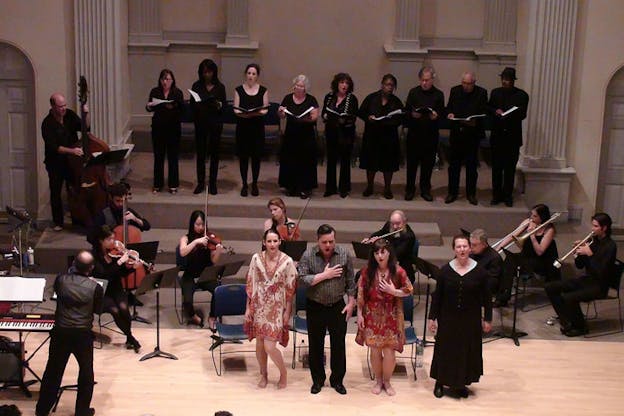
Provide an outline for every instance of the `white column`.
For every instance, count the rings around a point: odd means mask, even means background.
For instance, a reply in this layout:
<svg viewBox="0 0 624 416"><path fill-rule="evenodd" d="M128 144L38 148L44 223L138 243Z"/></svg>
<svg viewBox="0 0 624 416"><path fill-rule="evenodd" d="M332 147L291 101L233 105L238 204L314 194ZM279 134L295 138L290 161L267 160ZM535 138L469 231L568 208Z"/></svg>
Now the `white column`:
<svg viewBox="0 0 624 416"><path fill-rule="evenodd" d="M128 6L129 43L145 43L162 41L162 34L160 12L160 0L130 0Z"/></svg>
<svg viewBox="0 0 624 416"><path fill-rule="evenodd" d="M127 61L125 44L121 40L121 33L125 33L126 16L122 8L127 5L123 2L112 0L74 0L76 80L81 75L85 76L88 83L90 92L88 101L90 111L91 129L94 134L111 144L118 144L125 140L124 130L127 126L127 111L123 111L127 104L127 90L124 92L123 63Z"/></svg>
<svg viewBox="0 0 624 416"><path fill-rule="evenodd" d="M400 49L420 50L419 31L420 7L420 0L396 0L396 15L395 20L394 43L395 48Z"/></svg>
<svg viewBox="0 0 624 416"><path fill-rule="evenodd" d="M484 26L483 47L487 50L496 50L513 52L515 48L517 17L517 0L485 0L485 15Z"/></svg>
<svg viewBox="0 0 624 416"><path fill-rule="evenodd" d="M245 45L249 44L248 11L248 0L227 0L227 31L225 41L226 44L231 45Z"/></svg>

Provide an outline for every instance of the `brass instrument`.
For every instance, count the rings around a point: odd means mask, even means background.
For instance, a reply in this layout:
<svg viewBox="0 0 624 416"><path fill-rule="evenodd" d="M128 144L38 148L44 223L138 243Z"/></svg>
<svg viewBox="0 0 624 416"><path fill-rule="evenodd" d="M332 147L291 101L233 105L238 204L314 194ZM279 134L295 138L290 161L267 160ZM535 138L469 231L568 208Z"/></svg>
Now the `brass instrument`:
<svg viewBox="0 0 624 416"><path fill-rule="evenodd" d="M561 214L560 212L556 212L546 221L538 226L532 230L525 233L518 237L516 236L512 236L515 244L521 249L524 243L529 237L556 220Z"/></svg>
<svg viewBox="0 0 624 416"><path fill-rule="evenodd" d="M514 233L518 231L527 227L530 220L530 218L528 218L522 222L521 225L497 241L493 244L490 246L494 249L500 254L502 254L504 249L506 249L512 246L512 245L516 243L513 241L507 244L505 247L501 247L501 248L497 250L498 246L502 244L504 241L513 236Z"/></svg>
<svg viewBox="0 0 624 416"><path fill-rule="evenodd" d="M557 268L561 268L562 264L565 260L568 257L576 252L578 248L585 244L587 244L591 245L593 241L593 237L594 235L593 231L589 233L589 234L576 244L574 245L572 249L563 256L559 258L554 261L553 266Z"/></svg>

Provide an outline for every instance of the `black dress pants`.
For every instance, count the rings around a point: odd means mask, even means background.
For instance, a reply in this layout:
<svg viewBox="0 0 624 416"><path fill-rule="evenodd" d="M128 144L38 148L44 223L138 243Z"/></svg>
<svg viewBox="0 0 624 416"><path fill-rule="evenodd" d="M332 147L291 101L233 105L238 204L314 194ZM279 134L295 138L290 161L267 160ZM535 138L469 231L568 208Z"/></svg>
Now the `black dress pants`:
<svg viewBox="0 0 624 416"><path fill-rule="evenodd" d="M513 195L516 167L519 157L519 146L512 146L502 145L492 141L491 147L492 159L492 193L493 199L502 200L511 199Z"/></svg>
<svg viewBox="0 0 624 416"><path fill-rule="evenodd" d="M196 131L195 135L196 143L196 164L197 180L198 184L205 184L205 166L207 154L210 153L210 161L209 176L210 184L216 185L219 163L220 141L223 128L223 123L210 122L203 125L195 125Z"/></svg>
<svg viewBox="0 0 624 416"><path fill-rule="evenodd" d="M193 302L194 294L197 289L206 290L210 292L212 296L210 304L210 317L215 317L214 308L215 304L214 299L214 294L215 290L218 285L217 281L207 281L200 283L196 283L193 276L184 274L181 279L180 283L182 294L182 298L184 314L187 318L191 318L195 313Z"/></svg>
<svg viewBox="0 0 624 416"><path fill-rule="evenodd" d="M570 325L576 329L585 329L585 320L580 306L580 302L585 301L589 301L605 296L598 282L588 277L581 277L567 279L546 284L545 289L555 311L559 317L562 325Z"/></svg>
<svg viewBox="0 0 624 416"><path fill-rule="evenodd" d="M167 157L168 169L168 188L177 188L179 185L179 162L180 130L179 126L171 128L167 126L161 127L152 127L152 140L154 156L153 183L153 188L162 188L164 185L164 170L165 156Z"/></svg>
<svg viewBox="0 0 624 416"><path fill-rule="evenodd" d="M465 134L450 140L450 150L448 174L448 195L457 195L459 191L459 183L462 163L466 165L466 196L476 196L476 187L478 175L477 169L478 165L478 154L479 138L471 134Z"/></svg>
<svg viewBox="0 0 624 416"><path fill-rule="evenodd" d="M83 416L89 414L89 409L93 393L94 380L93 363L93 336L91 330L60 328L52 329L49 352L49 357L43 377L39 398L36 407L36 415L48 415L57 397L66 365L71 354L74 355L79 365L78 386L75 410L76 416Z"/></svg>
<svg viewBox="0 0 624 416"><path fill-rule="evenodd" d="M66 186L69 184L70 180L68 169L65 165L60 164L58 165L45 166L49 177L50 199L50 203L54 225L63 226L64 220L64 215L61 195L64 182Z"/></svg>
<svg viewBox="0 0 624 416"><path fill-rule="evenodd" d="M326 379L326 375L324 365L324 345L325 335L327 331L329 332L331 349L330 356L331 375L330 376L330 384L342 384L346 371L345 339L347 326L345 315L341 313L346 304L342 300L332 305L328 306L307 299L306 312L308 329L309 347L309 366L313 383L323 385Z"/></svg>
<svg viewBox="0 0 624 416"><path fill-rule="evenodd" d="M337 189L340 193L347 193L351 191L351 157L354 141L354 137L347 136L339 129L326 129L327 166L326 185L326 192L336 193ZM340 163L339 183L337 188L336 168L338 163Z"/></svg>
<svg viewBox="0 0 624 416"><path fill-rule="evenodd" d="M406 144L406 192L415 192L415 182L419 164L421 169L419 184L421 194L431 194L431 178L437 152L438 144L438 138L420 138L416 136L418 132L408 133Z"/></svg>

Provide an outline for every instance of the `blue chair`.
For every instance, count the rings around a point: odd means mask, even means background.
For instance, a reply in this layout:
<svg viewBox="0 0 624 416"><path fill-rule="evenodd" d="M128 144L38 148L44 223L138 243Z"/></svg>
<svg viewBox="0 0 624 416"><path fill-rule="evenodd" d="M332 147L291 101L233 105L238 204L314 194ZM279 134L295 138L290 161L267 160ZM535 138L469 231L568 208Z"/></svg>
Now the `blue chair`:
<svg viewBox="0 0 624 416"><path fill-rule="evenodd" d="M296 368L296 354L298 347L301 352L301 346L297 347L297 333L306 335L308 334L307 323L307 319L299 315L299 312L306 310L306 293L307 287L303 286L298 286L296 290L294 313L292 319L292 325L291 330L293 333L293 347L292 368Z"/></svg>
<svg viewBox="0 0 624 416"><path fill-rule="evenodd" d="M216 326L217 333L211 337L213 342L210 348L213 362L217 375L221 377L222 371L222 356L228 354L238 352L252 352L250 351L242 351L222 352L222 345L225 343L232 343L241 344L243 340L247 340L247 335L244 331L243 324L227 324L223 323L223 317L234 316L241 316L245 314L247 298L246 289L246 285L242 284L229 284L218 286L215 290L213 302L215 302L215 315L217 319ZM218 347L219 353L219 366L217 367L215 356L215 351Z"/></svg>
<svg viewBox="0 0 624 416"><path fill-rule="evenodd" d="M401 355L396 356L397 359L409 359L413 370L414 380L417 380L416 369L416 345L418 340L413 322L414 300L412 295L401 298L403 301L404 328L405 340L405 346L411 345L411 350L409 356ZM372 372L370 361L370 348L367 348L367 364L370 378L374 381L375 376Z"/></svg>

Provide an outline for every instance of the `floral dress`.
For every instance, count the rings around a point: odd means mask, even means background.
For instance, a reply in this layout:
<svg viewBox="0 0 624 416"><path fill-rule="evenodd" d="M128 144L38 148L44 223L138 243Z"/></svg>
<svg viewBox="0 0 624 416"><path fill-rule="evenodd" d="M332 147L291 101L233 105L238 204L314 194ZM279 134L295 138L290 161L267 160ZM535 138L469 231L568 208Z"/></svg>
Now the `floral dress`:
<svg viewBox="0 0 624 416"><path fill-rule="evenodd" d="M297 271L291 258L287 255L280 252L277 263L273 271L267 269L266 252L253 254L248 273L246 289L249 300L250 318L244 322L244 329L250 340L258 336L277 341L285 347L288 342L288 322L283 322L283 313L285 308L291 304L296 288Z"/></svg>
<svg viewBox="0 0 624 416"><path fill-rule="evenodd" d="M405 340L403 310L403 302L401 297L397 297L378 290L378 277L369 289L366 299L364 299L365 283L369 271L365 267L358 282L357 307L361 309L364 319L364 330L359 329L355 339L358 344L378 348L391 348L402 353ZM400 283L397 288L405 293L412 294L413 288L404 269L397 265L396 273Z"/></svg>

